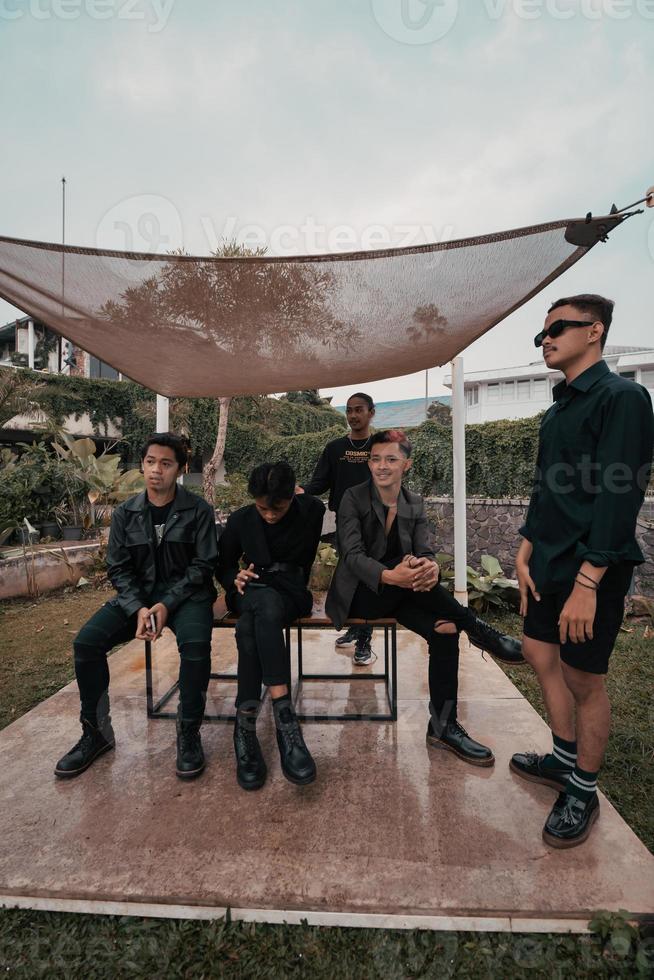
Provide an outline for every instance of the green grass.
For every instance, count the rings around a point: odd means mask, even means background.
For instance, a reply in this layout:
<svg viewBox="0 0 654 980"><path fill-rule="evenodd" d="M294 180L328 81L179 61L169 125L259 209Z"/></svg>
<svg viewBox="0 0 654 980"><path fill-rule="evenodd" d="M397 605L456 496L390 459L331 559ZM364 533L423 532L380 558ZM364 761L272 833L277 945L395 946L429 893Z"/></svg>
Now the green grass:
<svg viewBox="0 0 654 980"><path fill-rule="evenodd" d="M605 940L595 936L555 936L375 930L253 924L143 919L9 911L0 914L0 972L11 978L82 978L86 980L113 980L117 978L275 978L310 978L314 980L403 980L407 978L545 978L645 977L654 964L654 939L636 935L617 921Z"/></svg>
<svg viewBox="0 0 654 980"><path fill-rule="evenodd" d="M0 974L12 978L108 978L282 978L309 977L313 980L424 978L564 978L633 977L654 975L654 931L635 933L616 915L605 920L601 936L525 935L347 929L314 927L128 918L7 910L0 912ZM9 723L74 677L70 643L79 626L107 597L101 591L86 589L51 594L37 601L17 600L0 604L2 655L0 662L0 728ZM643 638L644 626L636 623L631 634L621 633L612 660L608 684L614 712L613 729L601 782L602 789L651 850L654 846L654 753L652 743L653 640ZM542 700L531 670L524 668L504 669L535 709L543 714ZM513 613L492 617L493 624L519 635L521 621Z"/></svg>

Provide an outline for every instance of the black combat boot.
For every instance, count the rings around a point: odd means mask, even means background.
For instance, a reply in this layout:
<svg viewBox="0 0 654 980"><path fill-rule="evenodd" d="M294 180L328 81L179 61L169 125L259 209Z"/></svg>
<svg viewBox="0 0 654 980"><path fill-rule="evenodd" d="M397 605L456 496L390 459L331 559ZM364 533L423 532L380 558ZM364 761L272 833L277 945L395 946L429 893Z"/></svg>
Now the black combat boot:
<svg viewBox="0 0 654 980"><path fill-rule="evenodd" d="M184 720L178 712L177 721L177 744L176 775L182 779L191 779L197 777L205 769L205 759L200 734L201 720Z"/></svg>
<svg viewBox="0 0 654 980"><path fill-rule="evenodd" d="M489 653L495 658L508 665L520 665L526 662L522 652L522 645L520 641L499 631L483 620L473 615L467 623L461 627L467 634L471 644Z"/></svg>
<svg viewBox="0 0 654 980"><path fill-rule="evenodd" d="M243 712L238 709L234 727L233 739L237 765L236 771L238 784L245 790L257 790L263 786L267 775L267 769L256 733L256 724L257 716L256 712Z"/></svg>
<svg viewBox="0 0 654 980"><path fill-rule="evenodd" d="M61 778L69 778L77 776L86 770L99 756L115 747L115 738L109 714L99 718L94 725L80 714L80 721L82 725L82 736L69 752L58 761L55 767L55 775Z"/></svg>
<svg viewBox="0 0 654 980"><path fill-rule="evenodd" d="M456 719L447 721L440 729L439 735L430 719L426 736L427 744L442 749L449 751L471 764L482 767L489 767L494 765L494 756L491 749L473 739Z"/></svg>
<svg viewBox="0 0 654 980"><path fill-rule="evenodd" d="M316 777L316 768L315 763L304 741L301 729L290 699L287 695L273 700L273 709L282 769L285 777L290 781L298 785L305 785L314 781Z"/></svg>

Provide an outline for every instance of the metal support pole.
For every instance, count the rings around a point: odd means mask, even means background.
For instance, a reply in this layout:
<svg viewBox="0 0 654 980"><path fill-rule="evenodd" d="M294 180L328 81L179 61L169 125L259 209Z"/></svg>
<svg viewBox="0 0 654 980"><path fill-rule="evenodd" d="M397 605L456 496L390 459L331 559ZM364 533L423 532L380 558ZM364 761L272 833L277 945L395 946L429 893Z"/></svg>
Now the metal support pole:
<svg viewBox="0 0 654 980"><path fill-rule="evenodd" d="M453 503L454 525L454 596L460 603L467 606L468 602L467 579L466 494L465 419L464 367L463 358L459 356L452 360L452 416L453 438Z"/></svg>
<svg viewBox="0 0 654 980"><path fill-rule="evenodd" d="M160 433L169 431L169 400L167 397L157 394L156 397L156 431Z"/></svg>
<svg viewBox="0 0 654 980"><path fill-rule="evenodd" d="M28 367L33 370L35 366L35 338L34 321L30 318L28 321Z"/></svg>

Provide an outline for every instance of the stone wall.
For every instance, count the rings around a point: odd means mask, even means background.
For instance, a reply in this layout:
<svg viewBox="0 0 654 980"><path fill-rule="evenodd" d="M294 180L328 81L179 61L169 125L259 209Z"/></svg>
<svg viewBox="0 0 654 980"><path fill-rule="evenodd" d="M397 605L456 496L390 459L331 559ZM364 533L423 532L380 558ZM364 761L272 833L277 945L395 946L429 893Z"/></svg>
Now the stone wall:
<svg viewBox="0 0 654 980"><path fill-rule="evenodd" d="M520 540L518 529L523 524L529 502L528 498L467 498L467 532L468 564L479 569L481 555L486 553L497 557L506 575L513 577L515 573L514 560ZM637 538L646 560L643 565L637 566L633 586L633 592L650 596L654 595L654 527L648 528L647 523L654 525L654 498L647 498L640 512L637 530ZM451 497L427 497L426 506L434 536L436 550L453 553L453 502Z"/></svg>
<svg viewBox="0 0 654 980"><path fill-rule="evenodd" d="M99 550L98 541L89 543L71 544L40 549L28 550L26 555L0 559L0 600L15 597L33 595L36 587L39 594L68 585L75 585L82 576L91 568Z"/></svg>

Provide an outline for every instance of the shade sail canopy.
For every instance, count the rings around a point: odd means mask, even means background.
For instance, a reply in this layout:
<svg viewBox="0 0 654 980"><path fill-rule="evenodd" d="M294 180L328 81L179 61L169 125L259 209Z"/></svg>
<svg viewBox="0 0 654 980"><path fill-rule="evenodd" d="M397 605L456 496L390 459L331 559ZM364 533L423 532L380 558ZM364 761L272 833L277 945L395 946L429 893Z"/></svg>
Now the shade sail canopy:
<svg viewBox="0 0 654 980"><path fill-rule="evenodd" d="M464 240L399 249L299 257L227 258L122 253L0 237L0 296L142 385L167 396L226 396L344 385L402 375L446 363L576 262L624 218L615 214L604 218L556 222Z"/></svg>

